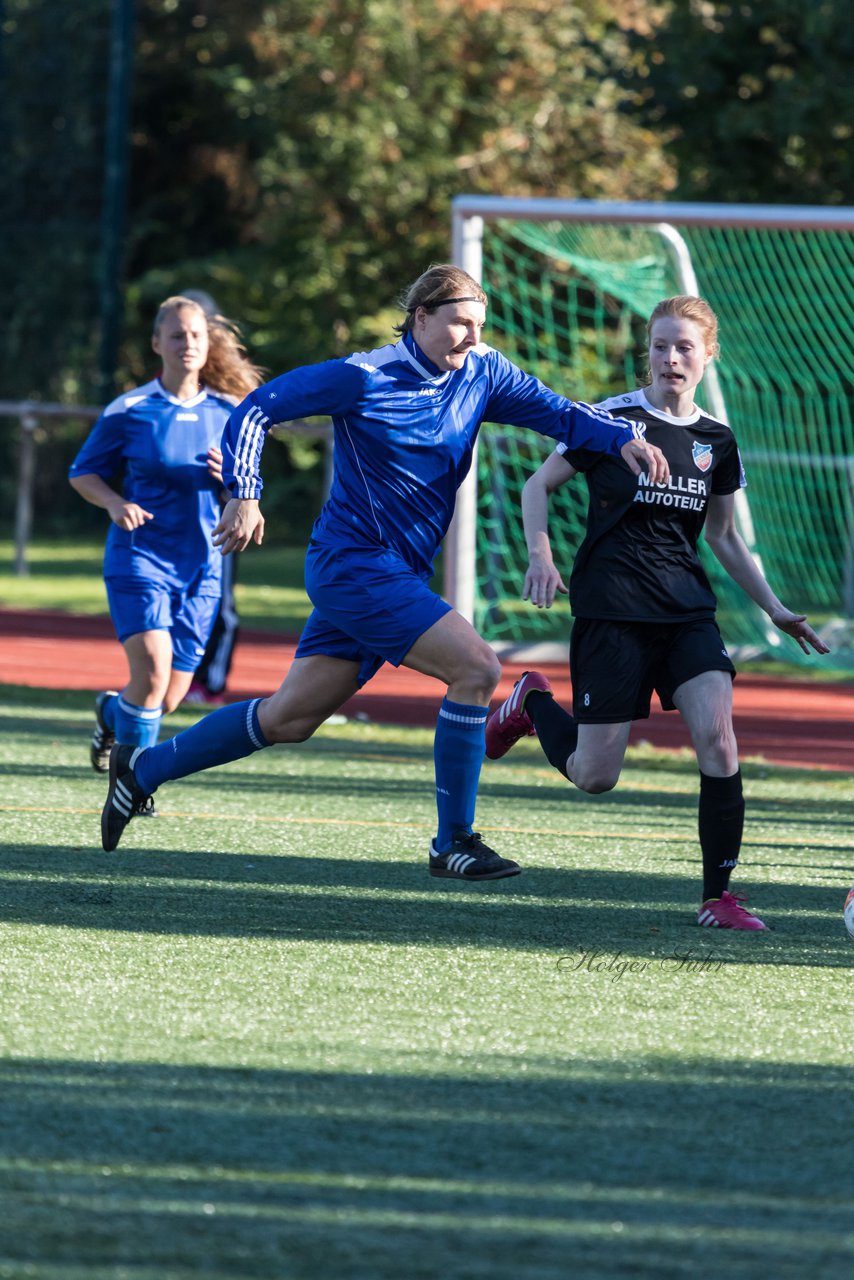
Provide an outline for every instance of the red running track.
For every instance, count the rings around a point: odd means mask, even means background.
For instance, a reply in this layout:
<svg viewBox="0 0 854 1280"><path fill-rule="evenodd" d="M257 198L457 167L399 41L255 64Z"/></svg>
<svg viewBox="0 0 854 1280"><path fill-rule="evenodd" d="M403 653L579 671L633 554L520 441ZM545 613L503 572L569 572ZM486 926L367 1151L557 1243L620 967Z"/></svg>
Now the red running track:
<svg viewBox="0 0 854 1280"><path fill-rule="evenodd" d="M734 685L735 723L741 757L761 757L772 763L854 773L854 685L804 680L787 680L741 674ZM24 612L0 609L0 683L37 687L96 691L110 687L121 688L127 677L127 666L108 619L42 611ZM386 723L433 726L443 692L440 681L386 665L364 689L342 708L342 713ZM243 631L237 648L228 691L229 701L270 694L279 685L294 654L295 642L270 633ZM680 716L655 710L647 721L634 724L631 742L647 741L658 748L677 749L691 744ZM545 664L539 668L547 675L559 700L570 706L569 672L563 664ZM524 666L507 662L494 704L506 697Z"/></svg>

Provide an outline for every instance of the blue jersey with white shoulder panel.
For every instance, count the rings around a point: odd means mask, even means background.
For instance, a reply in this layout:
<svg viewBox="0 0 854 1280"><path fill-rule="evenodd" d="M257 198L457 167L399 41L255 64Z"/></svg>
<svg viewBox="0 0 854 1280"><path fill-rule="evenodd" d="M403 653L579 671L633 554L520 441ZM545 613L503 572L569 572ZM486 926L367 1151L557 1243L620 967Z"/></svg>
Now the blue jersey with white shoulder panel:
<svg viewBox="0 0 854 1280"><path fill-rule="evenodd" d="M367 352L296 369L255 389L232 414L222 441L224 482L237 498L258 499L263 486L259 471L261 453L269 426L297 418L324 414L332 417L334 430L334 477L330 494L313 528L312 541L338 549L382 546L394 551L416 572L427 575L453 515L456 492L468 472L478 431L484 420L529 428L558 441L614 454L638 432L630 424L556 394L485 343L474 347L459 370L439 371L407 334L401 341Z"/></svg>
<svg viewBox="0 0 854 1280"><path fill-rule="evenodd" d="M123 471L122 495L154 516L134 531L124 531L111 522L105 546L104 576L138 577L165 582L179 588L189 587L198 594L219 594L222 555L211 543L211 534L220 517L219 484L207 471L207 450L218 444L234 404L225 397L205 390L185 402L174 397L156 379L111 401L99 418L70 467L70 477L95 473L107 482Z"/></svg>

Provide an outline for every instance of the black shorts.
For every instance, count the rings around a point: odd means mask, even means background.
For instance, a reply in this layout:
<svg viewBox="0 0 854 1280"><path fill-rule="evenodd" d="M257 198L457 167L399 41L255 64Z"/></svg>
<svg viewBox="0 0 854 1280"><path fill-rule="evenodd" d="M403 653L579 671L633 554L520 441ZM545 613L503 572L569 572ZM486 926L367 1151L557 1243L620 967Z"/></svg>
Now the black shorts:
<svg viewBox="0 0 854 1280"><path fill-rule="evenodd" d="M663 710L674 710L673 693L681 684L706 671L721 670L735 677L735 669L725 649L717 624L711 619L679 623L642 623L579 618L574 621L570 646L570 665L573 690L574 716L581 723L618 723L649 718L652 691L657 692Z"/></svg>

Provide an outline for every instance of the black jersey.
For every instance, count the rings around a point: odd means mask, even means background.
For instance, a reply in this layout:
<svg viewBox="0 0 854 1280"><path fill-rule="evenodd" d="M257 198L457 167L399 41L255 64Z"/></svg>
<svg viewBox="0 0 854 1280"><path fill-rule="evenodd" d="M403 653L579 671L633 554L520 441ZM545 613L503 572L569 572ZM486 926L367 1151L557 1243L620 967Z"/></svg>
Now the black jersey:
<svg viewBox="0 0 854 1280"><path fill-rule="evenodd" d="M729 427L699 410L687 418L676 418L652 407L641 389L606 400L596 407L644 425L646 440L662 449L672 472L667 484L650 484L645 473L636 478L622 460L586 450L557 447L573 468L585 473L589 494L587 529L570 577L570 604L575 617L644 622L685 621L713 617L717 602L696 548L706 518L709 494L731 494L746 484L736 441Z"/></svg>

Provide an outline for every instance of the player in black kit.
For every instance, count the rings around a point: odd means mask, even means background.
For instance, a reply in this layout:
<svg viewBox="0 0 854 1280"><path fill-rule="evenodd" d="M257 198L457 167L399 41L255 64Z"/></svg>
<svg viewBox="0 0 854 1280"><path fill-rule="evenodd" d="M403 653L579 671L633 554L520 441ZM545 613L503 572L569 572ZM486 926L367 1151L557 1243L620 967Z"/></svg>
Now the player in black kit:
<svg viewBox="0 0 854 1280"><path fill-rule="evenodd" d="M525 485L521 504L530 560L522 596L538 607L550 607L557 592L569 593L574 620L570 647L573 717L555 701L543 674L528 671L487 723L486 756L501 758L522 736L536 733L551 764L583 791L600 794L618 783L633 720L648 718L653 689L665 710L677 709L688 724L700 771L699 834L703 866L702 902L696 919L701 926L759 931L766 927L727 887L739 858L745 805L732 719L732 683L735 672L715 622L716 599L696 551L700 532L727 573L804 651L829 652L803 615L793 613L776 598L735 527L735 493L746 484L735 439L729 427L698 409L692 398L708 364L718 353L716 315L703 299L683 295L659 302L648 322L650 381L644 388L611 398L598 407L645 424L647 441L663 450L672 472L667 483L650 484L645 475L636 477L614 457L559 446ZM553 561L547 530L549 494L583 471L589 490L587 529L567 587Z"/></svg>

